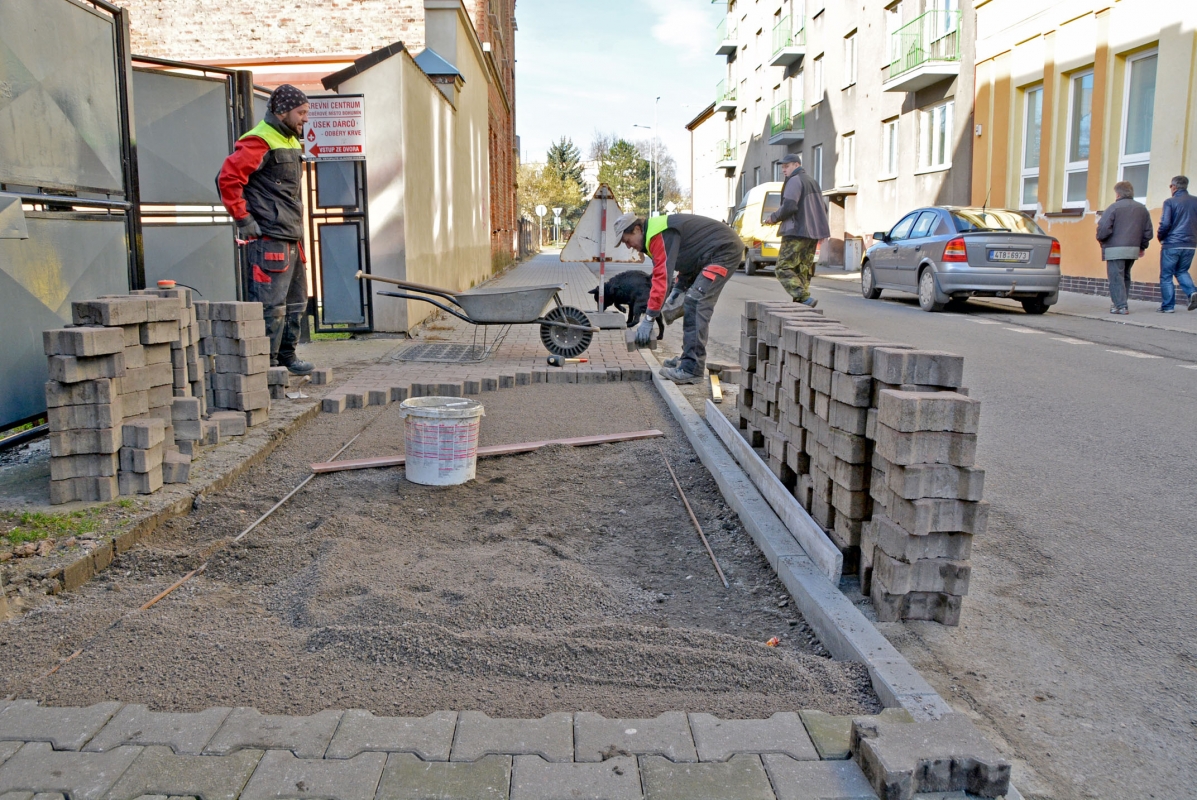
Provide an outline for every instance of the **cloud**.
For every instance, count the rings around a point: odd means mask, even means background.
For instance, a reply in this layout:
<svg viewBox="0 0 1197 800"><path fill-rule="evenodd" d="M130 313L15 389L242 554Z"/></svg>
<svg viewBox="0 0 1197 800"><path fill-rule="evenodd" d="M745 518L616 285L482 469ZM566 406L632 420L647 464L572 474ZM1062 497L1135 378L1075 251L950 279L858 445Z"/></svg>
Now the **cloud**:
<svg viewBox="0 0 1197 800"><path fill-rule="evenodd" d="M693 0L649 0L648 4L658 18L650 30L655 40L679 52L685 61L695 61L711 54L714 31L709 5L700 5Z"/></svg>

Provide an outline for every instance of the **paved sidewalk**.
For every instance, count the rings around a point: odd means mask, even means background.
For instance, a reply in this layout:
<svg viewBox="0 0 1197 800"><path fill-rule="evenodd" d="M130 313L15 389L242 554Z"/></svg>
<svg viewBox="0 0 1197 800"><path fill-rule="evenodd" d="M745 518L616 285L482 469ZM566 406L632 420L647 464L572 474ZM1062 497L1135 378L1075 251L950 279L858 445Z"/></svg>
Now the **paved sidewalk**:
<svg viewBox="0 0 1197 800"><path fill-rule="evenodd" d="M651 381L651 374L638 354L628 351L622 330L599 331L582 357L588 362L552 368L547 363L548 352L541 342L538 324L513 325L490 357L478 364L435 363L398 360L407 347L400 346L390 361L366 368L344 384L333 389L323 400L323 411L339 414L343 409L386 404L421 395L464 396L522 385L545 383L601 383L626 380ZM540 254L484 285L488 288L562 284L561 303L589 311L595 310L594 298L588 293L598 282L587 265L561 262L557 250ZM438 318L421 324L419 337L409 347L419 343L482 344L484 329L441 314ZM500 326L489 326L484 332L491 340L500 333Z"/></svg>
<svg viewBox="0 0 1197 800"><path fill-rule="evenodd" d="M813 712L781 712L766 720L722 720L707 714L666 713L654 719L607 719L594 713L556 713L537 720L493 719L479 712L437 712L422 718L381 718L363 710L326 711L307 717L266 716L250 708L213 708L194 713L151 712L145 706L106 702L83 708L44 708L31 700L0 705L0 798L30 800L34 793L57 793L73 800L123 800L195 797L214 799L313 798L352 800L437 798L443 800L586 798L634 798L748 800L862 799L876 797L857 763L848 759L850 719ZM875 718L891 723L908 721L903 712L890 710Z"/></svg>

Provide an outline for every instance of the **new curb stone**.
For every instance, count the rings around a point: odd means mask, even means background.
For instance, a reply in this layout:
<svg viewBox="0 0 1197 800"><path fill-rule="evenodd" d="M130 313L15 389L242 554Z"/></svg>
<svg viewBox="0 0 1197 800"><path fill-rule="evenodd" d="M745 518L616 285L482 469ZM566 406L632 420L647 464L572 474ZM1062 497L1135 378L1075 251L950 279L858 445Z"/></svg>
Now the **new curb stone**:
<svg viewBox="0 0 1197 800"><path fill-rule="evenodd" d="M775 796L759 755L742 755L733 757L725 763L677 764L659 756L646 756L641 759L641 772L646 800L774 800Z"/></svg>
<svg viewBox="0 0 1197 800"><path fill-rule="evenodd" d="M105 753L56 752L49 742L29 742L0 767L0 793L16 791L62 792L74 800L100 800L141 752L141 747L124 747Z"/></svg>
<svg viewBox="0 0 1197 800"><path fill-rule="evenodd" d="M124 707L83 747L86 752L103 752L122 745L165 745L178 755L200 755L206 745L221 726L231 711L228 707L211 708L197 713L175 713L153 712L143 705L131 704Z"/></svg>
<svg viewBox="0 0 1197 800"><path fill-rule="evenodd" d="M426 762L409 753L398 753L390 756L377 793L377 800L487 800L507 800L512 768L512 757L493 755L484 757L475 762Z"/></svg>
<svg viewBox="0 0 1197 800"><path fill-rule="evenodd" d="M253 708L239 707L231 712L218 732L204 750L204 754L225 755L245 748L291 750L299 758L318 759L323 757L342 715L341 711L326 711L307 717L292 717L280 715L263 715Z"/></svg>
<svg viewBox="0 0 1197 800"><path fill-rule="evenodd" d="M296 758L292 753L284 751L268 751L262 758L250 781L241 794L241 800L290 800L294 798L312 798L322 800L373 800L387 759L384 753L364 753L349 760L326 760L314 758Z"/></svg>
<svg viewBox="0 0 1197 800"><path fill-rule="evenodd" d="M575 798L602 798L606 800L642 800L641 784L635 759L631 757L616 757L597 763L576 763L556 764L547 762L537 755L515 756L513 768L510 800L571 800Z"/></svg>
<svg viewBox="0 0 1197 800"><path fill-rule="evenodd" d="M349 709L344 715L325 756L334 759L349 759L363 752L415 753L423 761L449 761L457 718L457 712L435 712L422 718L380 718L367 711Z"/></svg>
<svg viewBox="0 0 1197 800"><path fill-rule="evenodd" d="M596 762L618 755L661 755L675 762L697 762L698 758L686 714L682 712L666 712L654 719L607 719L597 713L578 712L574 716L575 762Z"/></svg>
<svg viewBox="0 0 1197 800"><path fill-rule="evenodd" d="M777 712L767 720L722 720L710 714L690 714L689 719L700 762L725 761L737 754L746 753L758 754L769 753L785 754L799 760L817 760L819 755L797 712Z"/></svg>
<svg viewBox="0 0 1197 800"><path fill-rule="evenodd" d="M489 754L536 755L550 762L571 762L574 754L573 715L565 712L549 714L539 720L493 719L481 712L464 711L460 713L450 757L452 761L474 761Z"/></svg>
<svg viewBox="0 0 1197 800"><path fill-rule="evenodd" d="M107 796L105 800L136 800L144 795L188 796L201 797L205 800L235 800L256 768L263 754L262 750L241 750L229 756L176 755L166 746L152 746L146 748L125 772Z"/></svg>
<svg viewBox="0 0 1197 800"><path fill-rule="evenodd" d="M8 704L0 714L0 741L50 742L55 750L78 750L99 731L122 706L120 702L103 702L84 708L59 708L39 706L35 700L19 700Z"/></svg>

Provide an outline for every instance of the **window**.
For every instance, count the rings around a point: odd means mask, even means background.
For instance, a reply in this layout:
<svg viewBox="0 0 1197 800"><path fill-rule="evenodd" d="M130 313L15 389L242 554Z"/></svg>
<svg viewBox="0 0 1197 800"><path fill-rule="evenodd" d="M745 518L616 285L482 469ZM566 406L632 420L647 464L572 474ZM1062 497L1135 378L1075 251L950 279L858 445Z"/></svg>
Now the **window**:
<svg viewBox="0 0 1197 800"><path fill-rule="evenodd" d="M741 111L738 117L738 135L737 139L740 143L742 145L746 143L746 137L745 133L748 127L747 116L748 110L746 106Z"/></svg>
<svg viewBox="0 0 1197 800"><path fill-rule="evenodd" d="M920 111L919 146L920 150L919 165L922 170L944 169L951 166L954 100Z"/></svg>
<svg viewBox="0 0 1197 800"><path fill-rule="evenodd" d="M950 212L956 231L962 233L981 231L1008 231L1013 233L1042 235L1043 231L1034 221L1019 213L1004 210L986 209L955 209Z"/></svg>
<svg viewBox="0 0 1197 800"><path fill-rule="evenodd" d="M930 236L939 220L938 214L933 211L923 211L910 233L910 238L914 239L919 238L924 238Z"/></svg>
<svg viewBox="0 0 1197 800"><path fill-rule="evenodd" d="M762 212L761 221L763 222L769 216L775 212L780 208L781 200L781 192L767 192L762 205Z"/></svg>
<svg viewBox="0 0 1197 800"><path fill-rule="evenodd" d="M792 113L805 110L804 95L804 71L800 69L794 77L790 79L790 96Z"/></svg>
<svg viewBox="0 0 1197 800"><path fill-rule="evenodd" d="M772 169L773 181L778 182L784 181L784 176L782 172L780 161L774 161L772 164Z"/></svg>
<svg viewBox="0 0 1197 800"><path fill-rule="evenodd" d="M762 129L764 125L764 117L762 114L762 101L759 97L755 100L754 107L754 116L752 124L753 135L757 137L761 135Z"/></svg>
<svg viewBox="0 0 1197 800"><path fill-rule="evenodd" d="M937 41L951 34L956 30L957 18L956 12L959 8L958 0L929 0L927 10L934 13L930 22L932 27L929 32L931 41Z"/></svg>
<svg viewBox="0 0 1197 800"><path fill-rule="evenodd" d="M882 123L882 148L881 177L895 177L898 172L898 128L899 120L895 118Z"/></svg>
<svg viewBox="0 0 1197 800"><path fill-rule="evenodd" d="M1068 126L1068 142L1066 151L1064 207L1084 206L1086 199L1091 126L1093 82L1093 72L1072 76L1070 83Z"/></svg>
<svg viewBox="0 0 1197 800"><path fill-rule="evenodd" d="M753 187L760 185L761 181L761 169L759 166L753 168Z"/></svg>
<svg viewBox="0 0 1197 800"><path fill-rule="evenodd" d="M811 165L812 169L812 176L821 189L823 186L823 158L822 145L815 145L812 150L812 161Z"/></svg>
<svg viewBox="0 0 1197 800"><path fill-rule="evenodd" d="M815 99L812 104L818 103L822 100L824 93L824 69L823 54L820 54L814 58L814 89Z"/></svg>
<svg viewBox="0 0 1197 800"><path fill-rule="evenodd" d="M844 38L844 87L846 88L856 83L857 77L857 46L856 31L854 30Z"/></svg>
<svg viewBox="0 0 1197 800"><path fill-rule="evenodd" d="M908 215L895 225L889 234L889 238L892 242L908 238L912 227L919 216L919 212L916 211Z"/></svg>
<svg viewBox="0 0 1197 800"><path fill-rule="evenodd" d="M856 183L856 175L855 171L856 161L856 146L854 133L849 133L842 136L842 147L841 151L842 163L842 173L845 186L854 186Z"/></svg>
<svg viewBox="0 0 1197 800"><path fill-rule="evenodd" d="M1120 151L1120 180L1129 181L1134 187L1135 199L1145 203L1150 160L1154 99L1158 56L1155 52L1128 60L1124 101L1122 135L1123 145Z"/></svg>
<svg viewBox="0 0 1197 800"><path fill-rule="evenodd" d="M1023 151L1021 165L1020 209L1036 209L1038 202L1039 166L1041 138L1043 91L1042 85L1025 90Z"/></svg>
<svg viewBox="0 0 1197 800"><path fill-rule="evenodd" d="M885 29L888 57L889 62L897 61L900 55L900 45L896 33L902 25L902 15L900 2L895 2L892 6L886 9L885 16Z"/></svg>

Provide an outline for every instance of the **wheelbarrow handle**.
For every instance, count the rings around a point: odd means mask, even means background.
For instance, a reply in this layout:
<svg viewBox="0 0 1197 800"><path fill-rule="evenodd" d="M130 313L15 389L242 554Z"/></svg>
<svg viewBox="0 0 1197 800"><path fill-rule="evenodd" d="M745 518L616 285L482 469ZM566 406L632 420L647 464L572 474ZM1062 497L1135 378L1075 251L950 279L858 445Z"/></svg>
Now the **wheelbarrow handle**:
<svg viewBox="0 0 1197 800"><path fill-rule="evenodd" d="M367 274L359 270L354 276L359 280L364 280L388 283L410 290L415 291L438 295L449 299L456 304L455 295L449 291L439 288L375 275Z"/></svg>

